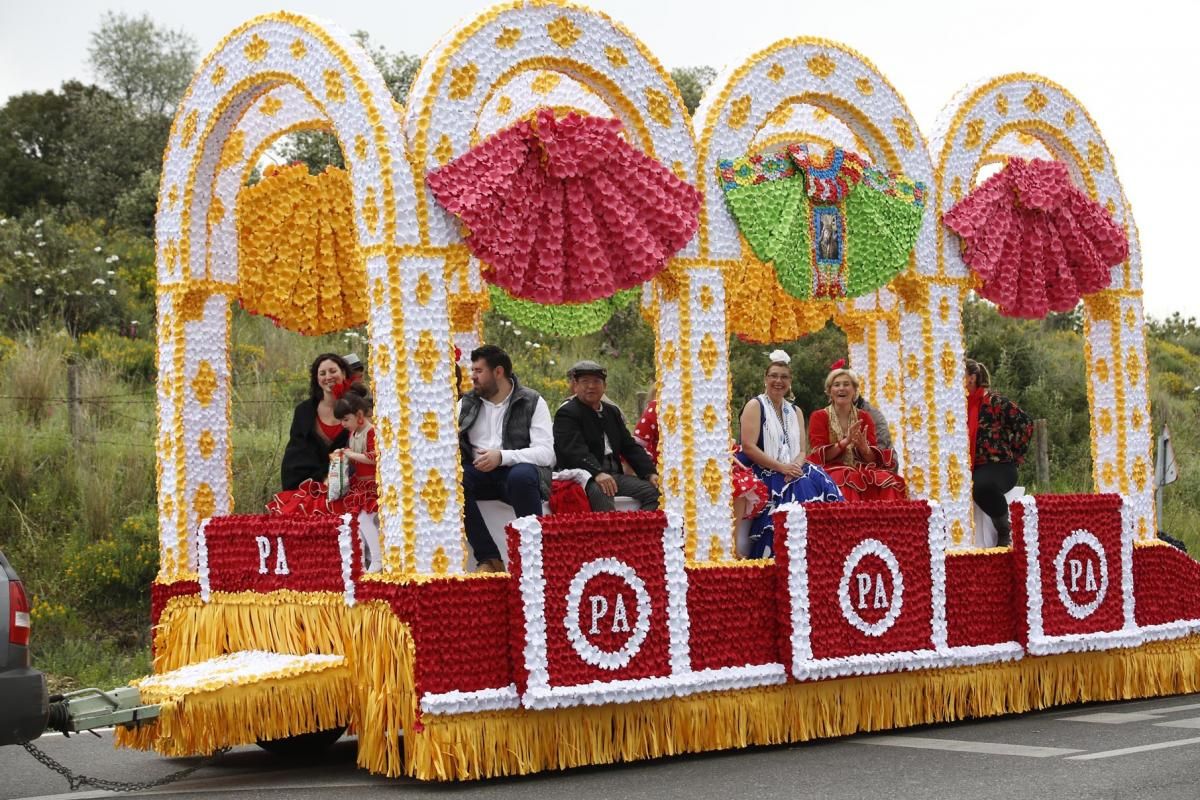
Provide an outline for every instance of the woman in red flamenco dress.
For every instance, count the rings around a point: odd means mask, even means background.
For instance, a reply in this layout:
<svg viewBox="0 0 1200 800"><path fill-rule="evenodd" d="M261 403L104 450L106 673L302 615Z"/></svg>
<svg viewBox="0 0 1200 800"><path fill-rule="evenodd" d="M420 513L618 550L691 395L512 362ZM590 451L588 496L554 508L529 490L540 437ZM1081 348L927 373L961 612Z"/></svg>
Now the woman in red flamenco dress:
<svg viewBox="0 0 1200 800"><path fill-rule="evenodd" d="M821 466L839 487L847 501L900 500L907 498L906 482L895 472L896 467L892 451L878 448L874 422L870 414L854 406L859 390L858 377L849 369L839 368L831 371L825 381L825 391L830 400L830 405L812 412L809 431L810 454L808 460Z"/></svg>

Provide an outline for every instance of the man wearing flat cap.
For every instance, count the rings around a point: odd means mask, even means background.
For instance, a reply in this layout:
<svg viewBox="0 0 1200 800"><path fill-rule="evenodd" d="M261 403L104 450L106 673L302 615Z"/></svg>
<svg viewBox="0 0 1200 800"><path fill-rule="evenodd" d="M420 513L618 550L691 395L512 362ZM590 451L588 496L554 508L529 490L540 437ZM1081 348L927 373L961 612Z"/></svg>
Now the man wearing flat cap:
<svg viewBox="0 0 1200 800"><path fill-rule="evenodd" d="M363 381L365 370L365 366L356 354L350 353L343 357L345 362L350 368L350 375L348 377L352 382L357 383Z"/></svg>
<svg viewBox="0 0 1200 800"><path fill-rule="evenodd" d="M583 469L592 476L585 487L592 511L615 511L614 497L618 495L630 497L639 502L641 510L656 510L659 503L659 479L652 461L643 447L634 440L618 407L604 400L607 370L595 361L585 360L576 363L567 373L574 396L560 407L555 414L553 428L557 466L560 470ZM620 459L625 458L638 477L624 474Z"/></svg>

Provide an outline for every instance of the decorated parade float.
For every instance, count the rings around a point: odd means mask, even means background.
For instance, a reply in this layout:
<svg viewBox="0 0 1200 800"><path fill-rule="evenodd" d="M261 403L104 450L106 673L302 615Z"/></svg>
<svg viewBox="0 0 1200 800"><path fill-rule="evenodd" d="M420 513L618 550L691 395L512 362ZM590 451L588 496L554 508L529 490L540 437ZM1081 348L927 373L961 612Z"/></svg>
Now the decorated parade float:
<svg viewBox="0 0 1200 800"><path fill-rule="evenodd" d="M158 721L118 731L119 743L180 755L349 727L362 768L390 776L462 780L840 735L1094 701L1200 690L1200 565L1156 538L1138 230L1105 142L1090 115L1066 89L1038 75L1011 74L975 83L954 96L928 142L894 86L865 58L834 41L782 39L718 77L692 118L663 67L631 32L587 7L522 2L490 9L449 32L426 57L404 108L397 106L362 47L332 26L286 12L257 18L229 34L203 62L179 108L165 158L158 213L158 504L162 568L153 588L154 674L138 683L142 702L159 704ZM480 343L481 313L489 307L561 334L593 331L640 287L642 309L655 328L664 511L523 517L507 527L506 573L474 575L463 540L453 359ZM303 334L367 325L377 432L382 571L366 573L355 519L268 516L232 507L230 317L235 301ZM773 560L740 560L731 505L729 336L762 343L793 340L832 321L848 334L850 362L891 425L910 500L786 506L778 511ZM962 304L972 290L1019 317L1084 307L1095 495L1023 496L1012 504L1014 546L988 549L974 522L963 374ZM347 169L310 177L303 167L280 168L247 188L248 175L280 135L317 128L337 137Z"/></svg>

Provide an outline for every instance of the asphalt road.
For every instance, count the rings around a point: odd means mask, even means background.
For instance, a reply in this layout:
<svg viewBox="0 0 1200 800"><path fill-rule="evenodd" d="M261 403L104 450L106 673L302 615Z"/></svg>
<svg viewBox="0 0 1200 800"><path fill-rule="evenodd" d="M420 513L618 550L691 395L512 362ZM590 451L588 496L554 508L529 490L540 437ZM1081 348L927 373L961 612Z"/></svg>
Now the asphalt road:
<svg viewBox="0 0 1200 800"><path fill-rule="evenodd" d="M1200 797L1200 695L1054 709L1022 716L927 727L786 746L726 752L459 785L439 785L375 777L356 769L354 740L341 740L320 764L290 765L252 746L235 750L180 782L143 795L202 800L220 797L251 798L366 798L392 793L443 800L468 796L499 800L548 800L569 795L572 800L648 797L687 800L702 798L838 798L952 800L1051 798L1070 800L1089 798L1194 799ZM101 739L46 737L37 742L48 753L78 771L105 778L143 781L194 763L190 760L165 760L155 755L113 750L109 733ZM18 747L0 748L0 798L83 798L109 796L103 792L68 792L66 782Z"/></svg>

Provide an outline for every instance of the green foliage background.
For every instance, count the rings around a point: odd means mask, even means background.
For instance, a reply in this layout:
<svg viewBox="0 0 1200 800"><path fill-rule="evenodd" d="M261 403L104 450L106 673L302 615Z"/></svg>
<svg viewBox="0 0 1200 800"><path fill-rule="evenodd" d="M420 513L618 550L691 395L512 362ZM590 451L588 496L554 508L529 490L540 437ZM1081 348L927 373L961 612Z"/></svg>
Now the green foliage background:
<svg viewBox="0 0 1200 800"><path fill-rule="evenodd" d="M0 546L23 574L34 596L34 661L54 676L56 689L82 684L108 686L148 671L148 586L156 572L154 272L153 216L162 153L174 104L193 74L198 48L186 34L163 29L148 18L109 14L91 40L90 61L100 86L69 80L58 91L15 95L0 110L0 350ZM968 353L991 366L995 388L1050 424L1050 485L1038 486L1028 465L1021 481L1033 491L1090 491L1091 457L1079 312L1035 323L1001 318L987 302L969 302L964 315ZM310 340L233 309L233 430L235 510L257 512L278 487L278 467L293 406L306 392L308 360L325 350L368 355L361 330ZM608 392L633 421L640 397L654 386L653 334L635 305L618 312L597 334L571 339L537 334L491 313L485 318L484 337L511 352L520 377L555 405L567 395L565 369L580 357L598 359L610 368ZM1180 481L1168 489L1161 527L1200 552L1200 326L1179 316L1152 324L1148 333L1154 427L1171 424L1181 471ZM821 388L829 364L846 353L845 336L832 326L796 342L777 344L792 354L795 398L806 414L826 403ZM730 341L732 411L761 390L768 347ZM314 172L342 159L328 134L296 134L279 145L278 158L306 163ZM398 101L403 102L420 63L415 56L390 52L359 33ZM689 67L671 72L691 112L716 73L709 67ZM81 411L72 434L67 403L67 364L78 370Z"/></svg>

